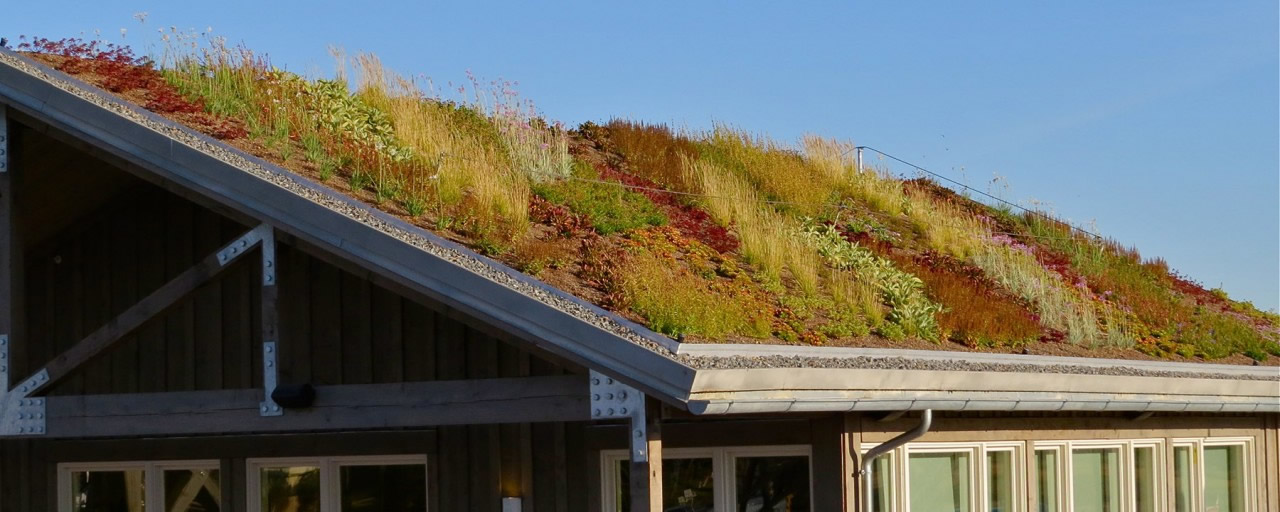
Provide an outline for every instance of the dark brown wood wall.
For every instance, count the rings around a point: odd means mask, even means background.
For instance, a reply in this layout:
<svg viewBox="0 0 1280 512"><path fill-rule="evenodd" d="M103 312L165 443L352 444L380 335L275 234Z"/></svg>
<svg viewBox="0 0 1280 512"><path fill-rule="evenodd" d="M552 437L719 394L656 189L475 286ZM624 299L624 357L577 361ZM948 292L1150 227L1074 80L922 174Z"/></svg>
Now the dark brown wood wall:
<svg viewBox="0 0 1280 512"><path fill-rule="evenodd" d="M319 385L373 383L475 378L561 373L559 368L511 344L503 342L429 306L405 298L283 243L278 250L281 328L281 381L308 382ZM174 276L248 229L153 187L143 184L31 253L27 258L28 336L24 359L14 364L20 375L29 374ZM250 388L261 384L259 297L260 260L251 254L169 311L124 340L107 355L90 363L83 371L54 390L55 395Z"/></svg>

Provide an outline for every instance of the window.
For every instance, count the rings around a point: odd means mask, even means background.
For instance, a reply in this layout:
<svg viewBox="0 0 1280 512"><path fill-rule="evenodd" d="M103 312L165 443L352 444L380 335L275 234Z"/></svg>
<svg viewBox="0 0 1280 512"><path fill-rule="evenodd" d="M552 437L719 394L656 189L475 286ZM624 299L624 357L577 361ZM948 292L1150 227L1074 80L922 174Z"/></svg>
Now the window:
<svg viewBox="0 0 1280 512"><path fill-rule="evenodd" d="M1142 445L1134 444L1133 449L1133 492L1135 504L1134 512L1156 512L1163 509L1160 505L1160 483L1161 467L1158 463L1161 458L1156 451L1160 448L1156 445Z"/></svg>
<svg viewBox="0 0 1280 512"><path fill-rule="evenodd" d="M987 463L986 467L987 481L987 510L994 512L1009 512L1017 509L1015 498L1015 491L1017 479L1017 470L1013 460L1015 454L1013 450L987 451Z"/></svg>
<svg viewBox="0 0 1280 512"><path fill-rule="evenodd" d="M426 457L422 455L405 456L272 459L251 459L248 464L249 511L254 512L426 512L427 484Z"/></svg>
<svg viewBox="0 0 1280 512"><path fill-rule="evenodd" d="M100 511L143 512L215 512L221 509L221 485L217 461L176 461L166 462L76 463L58 465L59 512L95 512ZM147 505L164 503L163 507Z"/></svg>
<svg viewBox="0 0 1280 512"><path fill-rule="evenodd" d="M811 510L810 448L805 446L687 449L668 449L663 452L663 509L681 512L735 511L744 512L806 512ZM629 509L630 497L629 490L630 464L627 451L608 451L602 453L603 506L606 511L623 511Z"/></svg>
<svg viewBox="0 0 1280 512"><path fill-rule="evenodd" d="M880 456L873 461L871 470L872 488L872 512L888 512L893 510L895 481L894 474L894 453L890 452Z"/></svg>
<svg viewBox="0 0 1280 512"><path fill-rule="evenodd" d="M1074 448L1071 453L1072 477L1072 498L1073 510L1081 512L1120 512L1122 500L1121 489L1120 452L1119 448Z"/></svg>
<svg viewBox="0 0 1280 512"><path fill-rule="evenodd" d="M1018 512L1025 510L1025 502L1022 452L1023 443L916 443L901 447L876 459L872 464L872 509L877 512L903 511L928 511L971 512L977 511ZM864 449L870 449L872 445L864 445Z"/></svg>
<svg viewBox="0 0 1280 512"><path fill-rule="evenodd" d="M970 512L973 499L971 495L972 483L972 458L970 452L952 452L930 453L910 453L908 460L909 497L908 501L910 510Z"/></svg>
<svg viewBox="0 0 1280 512"><path fill-rule="evenodd" d="M1175 512L1192 512L1196 496L1195 491L1198 487L1195 482L1195 476L1192 469L1195 465L1193 459L1194 445L1176 445L1173 449L1174 457L1173 480L1174 484Z"/></svg>
<svg viewBox="0 0 1280 512"><path fill-rule="evenodd" d="M1253 512L1257 507L1254 485L1254 472L1252 458L1252 438L1218 438L1214 439L1178 439L1173 442L1173 469L1172 482L1175 512Z"/></svg>
<svg viewBox="0 0 1280 512"><path fill-rule="evenodd" d="M690 512L710 512L714 510L715 496L714 460L712 450L694 452L686 450L681 457L664 453L663 466L663 510L671 509ZM617 492L614 501L614 510L628 510L630 506L630 461L626 457L615 461L615 478L614 485Z"/></svg>
<svg viewBox="0 0 1280 512"><path fill-rule="evenodd" d="M1050 448L1046 449L1036 449L1035 453L1036 503L1038 512L1058 512L1065 509L1063 503L1062 480L1060 448Z"/></svg>
<svg viewBox="0 0 1280 512"><path fill-rule="evenodd" d="M1204 484L1203 499L1205 512L1242 512L1246 510L1245 496L1246 478L1244 467L1243 445L1204 446L1203 451Z"/></svg>

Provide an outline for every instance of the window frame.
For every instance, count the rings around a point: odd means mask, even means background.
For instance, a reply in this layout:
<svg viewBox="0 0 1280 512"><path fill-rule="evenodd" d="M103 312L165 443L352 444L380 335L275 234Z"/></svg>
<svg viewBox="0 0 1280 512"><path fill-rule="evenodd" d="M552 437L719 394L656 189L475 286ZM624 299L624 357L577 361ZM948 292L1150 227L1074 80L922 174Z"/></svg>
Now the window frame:
<svg viewBox="0 0 1280 512"><path fill-rule="evenodd" d="M1026 463L1027 443L1023 441L993 441L989 442L941 442L909 443L886 453L880 457L892 457L890 487L892 494L887 501L889 512L908 511L910 506L910 455L921 453L968 453L970 457L969 465L971 484L969 510L976 512L984 510L989 506L990 472L987 462L987 454L994 452L1010 452L1012 466L1013 506L1010 512L1025 512L1027 508L1027 468ZM862 455L881 443L862 443Z"/></svg>
<svg viewBox="0 0 1280 512"><path fill-rule="evenodd" d="M1029 450L1032 455L1032 462L1040 451L1051 451L1055 453L1057 478L1055 481L1057 490L1056 511L1062 512L1069 511L1067 497L1069 492L1066 461L1069 451L1066 443L1033 443ZM1029 482L1039 482L1038 464L1031 464L1027 471ZM1038 495L1040 489L1035 485L1036 495L1032 496L1031 505L1039 505L1039 501L1042 497Z"/></svg>
<svg viewBox="0 0 1280 512"><path fill-rule="evenodd" d="M1074 451L1079 450L1115 449L1120 459L1118 463L1121 479L1118 486L1121 495L1119 500L1121 512L1133 512L1133 493L1131 487L1133 480L1132 456L1130 440L1085 440L1079 441L1073 440L1062 442L1057 444L1064 447L1064 463L1065 471L1061 474L1065 484L1062 488L1066 505L1065 510L1075 510Z"/></svg>
<svg viewBox="0 0 1280 512"><path fill-rule="evenodd" d="M399 455L320 456L316 457L286 457L250 458L245 460L246 496L245 511L250 512L261 512L261 469L266 467L309 466L318 467L320 478L320 512L339 512L341 505L341 490L338 483L341 468L349 466L420 465L424 467L424 503L430 503L430 481L429 458L426 454L403 454Z"/></svg>
<svg viewBox="0 0 1280 512"><path fill-rule="evenodd" d="M1137 449L1142 448L1152 449L1155 486L1154 495L1155 500L1154 509L1158 511L1168 510L1169 482L1172 475L1168 470L1169 466L1166 450L1166 444L1163 439L1151 439L1134 439L1128 441L1129 462L1127 468L1129 474L1126 482L1130 496L1127 502L1127 510L1137 512L1137 473L1136 469L1137 459Z"/></svg>
<svg viewBox="0 0 1280 512"><path fill-rule="evenodd" d="M62 512L72 512L71 477L72 473L102 471L124 471L141 470L143 474L143 490L144 512L150 512L145 503L163 503L164 497L163 473L167 470L221 470L220 461L215 459L191 459L189 460L174 460L90 462L74 462L60 463L56 464L57 482L57 511ZM226 485L219 474L219 487ZM219 496L219 501L223 498Z"/></svg>
<svg viewBox="0 0 1280 512"><path fill-rule="evenodd" d="M1243 471L1244 512L1256 512L1258 508L1258 501L1255 491L1257 472L1253 437L1212 437L1210 438L1173 438L1169 444L1174 447L1190 447L1192 458L1192 488L1191 508L1192 512L1201 512L1205 511L1204 496L1206 482L1204 458L1204 447L1238 446L1241 450ZM1172 466L1170 466L1170 481L1173 476Z"/></svg>
<svg viewBox="0 0 1280 512"><path fill-rule="evenodd" d="M808 445L768 445L764 446L736 446L680 448L664 448L662 454L663 459L687 459L708 458L712 459L714 488L713 501L717 512L737 510L736 475L736 459L743 457L774 457L805 456L808 462L810 500L814 495L814 482L812 447ZM601 510L605 512L617 512L614 507L617 499L617 490L615 486L618 476L617 463L629 460L629 450L600 450L601 472Z"/></svg>

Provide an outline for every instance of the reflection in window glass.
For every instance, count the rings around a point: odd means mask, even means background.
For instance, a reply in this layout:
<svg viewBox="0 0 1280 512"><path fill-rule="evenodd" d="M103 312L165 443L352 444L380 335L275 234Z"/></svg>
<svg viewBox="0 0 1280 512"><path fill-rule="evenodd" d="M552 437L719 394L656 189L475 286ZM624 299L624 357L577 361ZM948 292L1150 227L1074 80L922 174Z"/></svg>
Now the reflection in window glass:
<svg viewBox="0 0 1280 512"><path fill-rule="evenodd" d="M711 458L681 459L670 459L664 458L662 462L663 476L663 510L670 512L712 512L714 508L713 462ZM622 459L618 464L618 480L615 485L617 500L615 510L623 511L630 509L630 462Z"/></svg>
<svg viewBox="0 0 1280 512"><path fill-rule="evenodd" d="M1244 495L1244 487L1243 446L1207 446L1203 448L1204 482L1204 512L1237 512L1245 510Z"/></svg>
<svg viewBox="0 0 1280 512"><path fill-rule="evenodd" d="M914 511L940 511L969 512L971 497L970 455L966 452L960 453L918 453L909 455L909 508Z"/></svg>
<svg viewBox="0 0 1280 512"><path fill-rule="evenodd" d="M892 474L893 462L893 453L888 453L876 458L872 463L872 471L870 477L872 481L872 512L887 512L891 510L890 504L892 500L893 484Z"/></svg>
<svg viewBox="0 0 1280 512"><path fill-rule="evenodd" d="M143 512L144 498L144 481L142 469L119 471L85 471L72 473L72 510L76 512Z"/></svg>
<svg viewBox="0 0 1280 512"><path fill-rule="evenodd" d="M1037 450L1035 456L1037 478L1036 487L1037 494L1038 512L1059 512L1060 486L1058 450Z"/></svg>
<svg viewBox="0 0 1280 512"><path fill-rule="evenodd" d="M320 469L313 466L301 467L263 467L260 475L262 512L320 512Z"/></svg>
<svg viewBox="0 0 1280 512"><path fill-rule="evenodd" d="M406 464L404 465L359 465L341 466L339 474L340 482L341 512L426 512L426 466L421 464Z"/></svg>
<svg viewBox="0 0 1280 512"><path fill-rule="evenodd" d="M220 484L218 470L189 470L176 469L163 471L165 512L212 512L220 510Z"/></svg>
<svg viewBox="0 0 1280 512"><path fill-rule="evenodd" d="M739 457L735 459L737 506L739 512L791 512L806 511L810 509L808 456L773 456L771 457Z"/></svg>
<svg viewBox="0 0 1280 512"><path fill-rule="evenodd" d="M1078 512L1119 512L1121 505L1121 476L1118 449L1082 449L1072 451L1073 502L1074 510Z"/></svg>
<svg viewBox="0 0 1280 512"><path fill-rule="evenodd" d="M988 503L990 512L1006 512L1014 510L1015 506L1014 502L1013 451L994 451L987 454L988 496Z"/></svg>
<svg viewBox="0 0 1280 512"><path fill-rule="evenodd" d="M1136 512L1156 512L1157 470L1155 463L1155 448L1149 447L1134 447L1134 489Z"/></svg>

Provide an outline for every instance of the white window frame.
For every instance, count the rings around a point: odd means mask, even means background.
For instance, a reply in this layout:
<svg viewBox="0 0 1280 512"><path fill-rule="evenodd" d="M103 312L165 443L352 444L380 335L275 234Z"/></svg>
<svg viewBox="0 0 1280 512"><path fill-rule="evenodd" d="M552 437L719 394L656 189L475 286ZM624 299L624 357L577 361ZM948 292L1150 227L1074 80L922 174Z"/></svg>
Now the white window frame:
<svg viewBox="0 0 1280 512"><path fill-rule="evenodd" d="M1258 501L1255 488L1257 475L1254 449L1254 437L1217 437L1215 438L1178 438L1172 439L1170 444L1175 447L1191 447L1192 461L1192 512L1204 512L1204 488L1206 480L1205 476L1204 447L1240 446L1243 458L1242 462L1244 473L1243 482L1244 512L1256 512L1258 507ZM1173 476L1172 471L1168 477L1171 483ZM1174 504L1170 503L1170 510Z"/></svg>
<svg viewBox="0 0 1280 512"><path fill-rule="evenodd" d="M1152 450L1155 482L1155 511L1161 511L1168 510L1171 505L1167 503L1168 496L1170 475L1166 475L1168 466L1166 458L1165 444L1163 439L1135 439L1128 442L1129 463L1127 467L1129 473L1127 486L1131 495L1127 504L1128 510L1137 511L1136 476L1136 465L1137 461L1136 450L1140 448L1148 448Z"/></svg>
<svg viewBox="0 0 1280 512"><path fill-rule="evenodd" d="M424 498L429 503L430 495L428 457L424 454L406 455L311 457L253 458L246 460L246 499L245 510L249 512L261 512L261 468L268 467L312 466L319 469L321 494L320 499L320 512L339 512L341 505L341 491L338 485L340 468L350 466L419 465L424 467L426 483Z"/></svg>
<svg viewBox="0 0 1280 512"><path fill-rule="evenodd" d="M1120 469L1119 481L1120 497L1119 501L1122 512L1132 511L1133 507L1132 486L1133 478L1132 457L1129 440L1089 440L1085 441L1070 441L1060 444L1064 447L1065 461L1065 472L1061 475L1065 480L1064 493L1067 506L1066 510L1075 510L1074 497L1074 452L1078 450L1085 450L1114 449L1120 459L1118 465Z"/></svg>
<svg viewBox="0 0 1280 512"><path fill-rule="evenodd" d="M1056 453L1056 473L1058 477L1055 481L1057 485L1057 491L1056 510L1060 512L1069 511L1067 497L1070 491L1068 481L1066 460L1070 454L1065 443L1035 443L1031 448L1032 460L1035 460L1035 455L1042 451L1050 451ZM1033 465L1027 469L1028 481L1038 484L1039 477L1038 466ZM1037 505L1042 497L1037 494L1032 504ZM1036 493L1040 492L1037 484L1029 488L1034 488Z"/></svg>
<svg viewBox="0 0 1280 512"><path fill-rule="evenodd" d="M712 459L714 490L713 498L716 511L728 511L737 510L736 494L735 459L745 457L776 457L803 456L807 458L809 467L809 488L811 501L814 495L813 488L814 479L812 449L810 445L774 445L770 446L745 446L690 448L664 448L662 454L663 459L685 459L708 458ZM616 485L618 476L617 463L629 460L629 450L603 450L600 452L602 496L601 510L605 512L617 512L614 506L617 499Z"/></svg>
<svg viewBox="0 0 1280 512"><path fill-rule="evenodd" d="M988 509L989 489L989 469L986 456L993 452L1010 452L1012 461L1013 507L1011 512L1026 512L1026 443L1021 441L1002 442L946 442L912 443L894 449L880 457L892 457L890 487L892 495L888 501L889 512L909 511L910 481L910 455L924 453L968 453L970 458L969 468L971 484L970 493L970 510L976 512ZM862 449L863 454L880 443L864 443Z"/></svg>
<svg viewBox="0 0 1280 512"><path fill-rule="evenodd" d="M151 512L146 503L164 503L163 471L169 470L220 471L220 462L216 460L193 460L92 462L59 463L56 467L57 473L57 503L59 512L72 512L71 477L72 473L84 472L143 471L144 497L144 511ZM225 485L220 474L219 486ZM221 496L216 497L220 502Z"/></svg>

